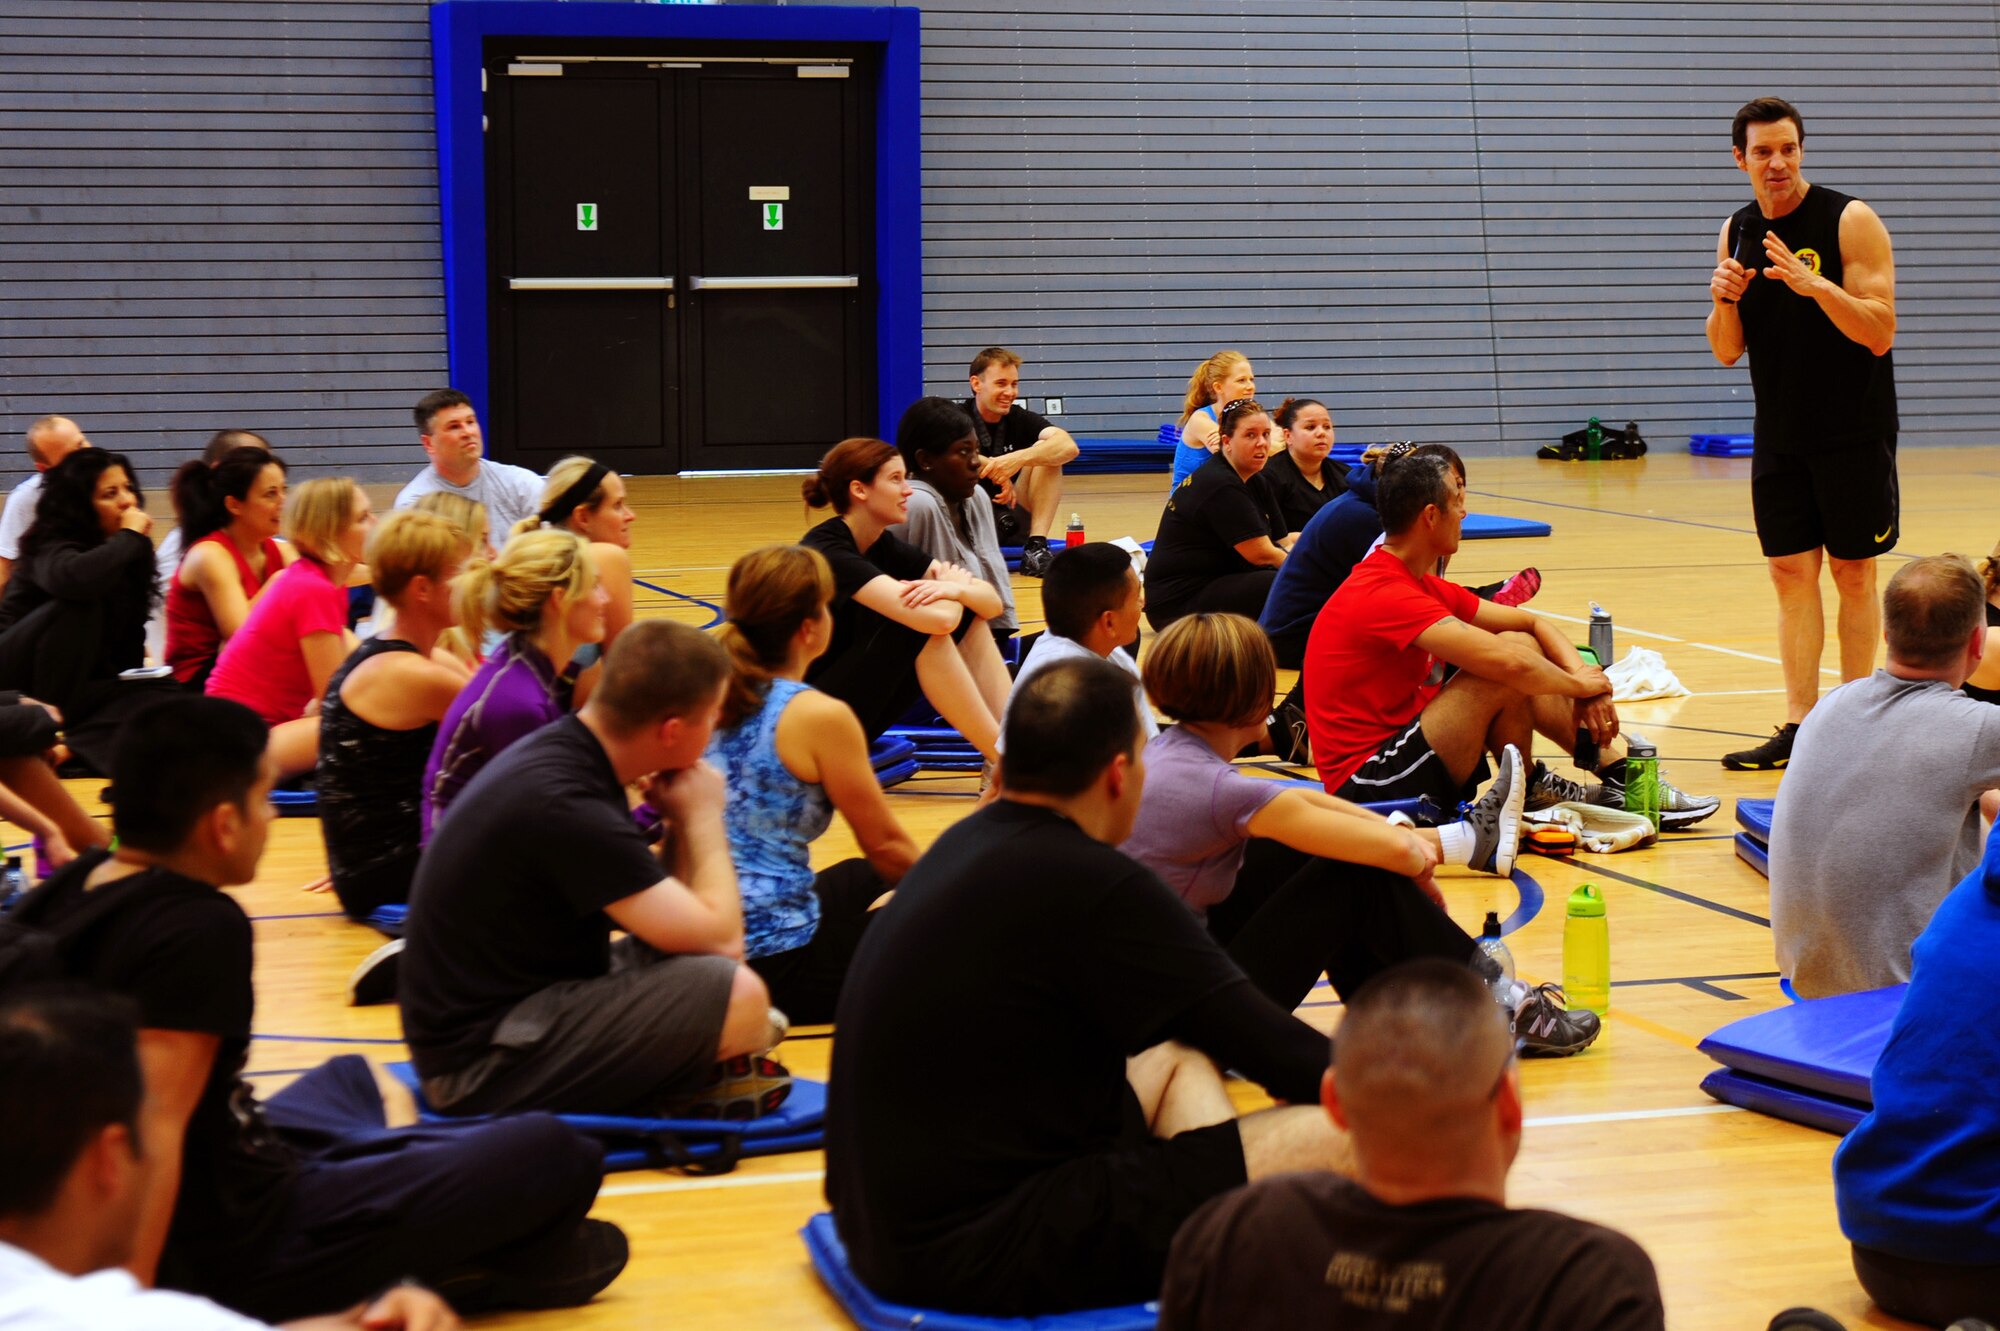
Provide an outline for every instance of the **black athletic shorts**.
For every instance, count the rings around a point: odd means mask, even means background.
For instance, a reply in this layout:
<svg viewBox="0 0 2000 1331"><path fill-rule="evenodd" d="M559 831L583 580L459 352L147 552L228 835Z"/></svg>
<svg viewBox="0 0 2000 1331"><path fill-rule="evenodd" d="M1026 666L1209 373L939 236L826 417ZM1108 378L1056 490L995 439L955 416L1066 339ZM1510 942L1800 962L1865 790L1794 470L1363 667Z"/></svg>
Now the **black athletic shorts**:
<svg viewBox="0 0 2000 1331"><path fill-rule="evenodd" d="M1758 448L1753 457L1752 494L1756 528L1765 557L1779 557L1824 548L1832 558L1863 561L1894 550L1899 533L1899 490L1895 461L1895 434L1860 445L1821 453L1778 453Z"/></svg>
<svg viewBox="0 0 2000 1331"><path fill-rule="evenodd" d="M1444 761L1433 750L1423 732L1421 715L1401 731L1391 735L1348 779L1335 794L1358 804L1413 800L1428 796L1443 814L1453 814L1462 801L1473 799L1480 784L1492 773L1489 762L1483 757L1465 782L1454 781Z"/></svg>

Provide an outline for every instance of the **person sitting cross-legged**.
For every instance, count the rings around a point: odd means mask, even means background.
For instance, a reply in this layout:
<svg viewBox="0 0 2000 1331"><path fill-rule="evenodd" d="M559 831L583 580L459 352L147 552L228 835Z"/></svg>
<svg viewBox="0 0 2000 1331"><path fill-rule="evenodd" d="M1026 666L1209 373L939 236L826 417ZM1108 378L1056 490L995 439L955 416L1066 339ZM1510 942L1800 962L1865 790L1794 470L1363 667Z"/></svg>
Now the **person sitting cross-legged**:
<svg viewBox="0 0 2000 1331"><path fill-rule="evenodd" d="M131 1003L109 994L73 989L44 989L22 993L0 1006L0 1327L65 1331L115 1327L125 1331L269 1331L267 1326L198 1296L144 1288L123 1265L134 1259L152 1162L141 1144L145 1082L139 1061L135 1015ZM286 1322L284 1331L454 1331L458 1320L438 1294L409 1284L388 1287L347 1311Z"/></svg>
<svg viewBox="0 0 2000 1331"><path fill-rule="evenodd" d="M1238 1116L1214 1059L1300 1106L1313 1099L1325 1061L1324 1038L1259 992L1156 876L1119 852L1137 812L1145 776L1129 674L1103 661L1071 660L1048 666L1016 691L1008 712L998 800L947 829L910 870L861 942L840 999L827 1117L827 1196L856 1275L879 1295L917 1305L992 1316L1037 1314L1135 1302L1157 1292L1174 1229L1206 1199L1283 1168L1336 1168L1345 1158L1341 1137L1315 1108L1277 1108ZM968 1029L982 1032L978 1058L955 1058L949 1051Z"/></svg>
<svg viewBox="0 0 2000 1331"><path fill-rule="evenodd" d="M428 1101L446 1114L477 1114L535 1108L577 1113L656 1114L700 1100L725 1118L770 1109L790 1090L789 1073L760 1055L779 1043L786 1023L770 1006L765 982L744 965L744 920L723 817L726 792L722 778L702 760L731 671L724 647L692 626L658 620L635 623L613 645L590 703L509 746L464 788L426 846L413 885L397 989L405 1031ZM667 833L656 853L627 805L626 786L644 779L647 804L663 818Z"/></svg>
<svg viewBox="0 0 2000 1331"><path fill-rule="evenodd" d="M1504 1023L1496 1019L1483 985L1462 966L1424 959L1386 970L1350 996L1320 1093L1327 1115L1351 1137L1356 1176L1295 1172L1253 1184L1207 1204L1183 1225L1175 1239L1160 1300L1160 1331L1270 1331L1309 1326L1351 1331L1661 1331L1665 1318L1657 1275L1643 1248L1616 1231L1551 1211L1507 1207L1506 1180L1521 1143L1523 1112L1519 1073Z"/></svg>
<svg viewBox="0 0 2000 1331"><path fill-rule="evenodd" d="M59 977L135 1002L145 1096L136 1130L147 1168L128 1267L138 1279L200 1294L255 1317L276 1320L350 1306L409 1276L423 1280L463 1310L579 1305L609 1284L624 1266L628 1248L617 1226L587 1218L602 1177L603 1148L546 1114L469 1124L418 1125L407 1093L356 1055L337 1056L261 1102L244 1077L254 1010L252 928L241 906L222 890L254 879L274 816L268 799L276 768L263 721L241 704L175 692L127 721L112 761L110 797L118 848L82 855L15 906L12 920L56 935Z"/></svg>
<svg viewBox="0 0 2000 1331"><path fill-rule="evenodd" d="M1598 754L1587 766L1600 781L1583 785L1535 762L1525 797L1529 811L1569 800L1624 806L1626 748L1604 670L1584 663L1558 626L1528 611L1487 601L1434 575L1439 561L1457 551L1466 510L1463 482L1443 457L1414 451L1381 467L1375 503L1386 533L1383 545L1356 566L1321 610L1309 637L1304 660L1304 701L1313 757L1326 791L1362 803L1428 797L1448 812L1469 796L1486 772L1485 757L1512 745L1528 758L1537 732L1568 754L1584 739ZM1687 795L1661 777L1661 827L1681 830L1715 813L1719 799Z"/></svg>

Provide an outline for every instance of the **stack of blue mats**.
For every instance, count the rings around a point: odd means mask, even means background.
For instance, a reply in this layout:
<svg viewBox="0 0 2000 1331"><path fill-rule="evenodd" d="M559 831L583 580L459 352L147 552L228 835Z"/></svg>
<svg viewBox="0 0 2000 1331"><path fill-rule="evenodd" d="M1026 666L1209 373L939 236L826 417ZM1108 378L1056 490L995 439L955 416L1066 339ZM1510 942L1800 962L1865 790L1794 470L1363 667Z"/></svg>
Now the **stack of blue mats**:
<svg viewBox="0 0 2000 1331"><path fill-rule="evenodd" d="M941 724L934 726L898 726L887 731L884 738L908 743L913 750L915 766L923 770L980 772L984 763L983 755L953 728Z"/></svg>
<svg viewBox="0 0 2000 1331"><path fill-rule="evenodd" d="M1002 545L1001 551L1006 567L1012 572L1020 572L1023 547L1014 545ZM1150 554L1154 543L1151 539L1140 542L1142 550ZM1062 537L1060 533L1051 539L1051 544L1059 547L1062 543ZM1546 528L1539 534L1548 534Z"/></svg>
<svg viewBox="0 0 2000 1331"><path fill-rule="evenodd" d="M740 1158L818 1149L823 1145L827 1087L821 1082L795 1077L789 1096L775 1113L751 1120L733 1121L570 1114L557 1115L565 1124L604 1144L606 1170L683 1167L699 1173L728 1173ZM473 1122L478 1116L448 1116L435 1113L423 1100L419 1078L412 1062L387 1063L389 1072L413 1091L423 1122Z"/></svg>
<svg viewBox="0 0 2000 1331"><path fill-rule="evenodd" d="M1689 451L1693 455L1735 458L1751 457L1753 452L1753 436L1745 434L1709 434L1690 434Z"/></svg>
<svg viewBox="0 0 2000 1331"><path fill-rule="evenodd" d="M1703 1080L1701 1088L1717 1100L1840 1135L1850 1131L1872 1107L1871 1073L1888 1039L1907 984L1882 989L1802 1001L1729 1023L1706 1038L1698 1048L1723 1066Z"/></svg>
<svg viewBox="0 0 2000 1331"><path fill-rule="evenodd" d="M916 1308L883 1300L863 1285L850 1266L831 1213L816 1214L800 1232L814 1266L825 1285L856 1325L867 1331L1007 1331L1154 1331L1158 1317L1157 1303L1026 1317L989 1317Z"/></svg>
<svg viewBox="0 0 2000 1331"><path fill-rule="evenodd" d="M1738 799L1736 806L1736 821L1741 829L1734 839L1734 847L1737 855L1763 876L1769 877L1769 843L1775 800L1761 799Z"/></svg>
<svg viewBox="0 0 2000 1331"><path fill-rule="evenodd" d="M919 770L916 745L909 740L885 734L871 746L870 753L872 765L881 786L886 789L910 778Z"/></svg>
<svg viewBox="0 0 2000 1331"><path fill-rule="evenodd" d="M269 801L280 817L318 817L318 799L316 789L293 789L275 788L269 792Z"/></svg>
<svg viewBox="0 0 2000 1331"><path fill-rule="evenodd" d="M1077 438L1079 456L1063 466L1065 473L1070 475L1148 473L1171 468L1179 432L1171 425L1162 428L1165 436L1147 440L1107 438Z"/></svg>

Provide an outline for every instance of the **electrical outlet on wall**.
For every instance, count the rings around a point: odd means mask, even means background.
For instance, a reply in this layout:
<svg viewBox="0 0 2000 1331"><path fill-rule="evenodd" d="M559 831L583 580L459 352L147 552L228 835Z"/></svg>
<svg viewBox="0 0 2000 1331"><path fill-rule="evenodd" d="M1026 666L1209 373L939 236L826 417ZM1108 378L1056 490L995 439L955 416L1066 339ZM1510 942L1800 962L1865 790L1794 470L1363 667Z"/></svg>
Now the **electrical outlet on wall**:
<svg viewBox="0 0 2000 1331"><path fill-rule="evenodd" d="M1062 414L1064 410L1064 400L1060 397L1050 397L1044 399L1044 416L1053 416Z"/></svg>

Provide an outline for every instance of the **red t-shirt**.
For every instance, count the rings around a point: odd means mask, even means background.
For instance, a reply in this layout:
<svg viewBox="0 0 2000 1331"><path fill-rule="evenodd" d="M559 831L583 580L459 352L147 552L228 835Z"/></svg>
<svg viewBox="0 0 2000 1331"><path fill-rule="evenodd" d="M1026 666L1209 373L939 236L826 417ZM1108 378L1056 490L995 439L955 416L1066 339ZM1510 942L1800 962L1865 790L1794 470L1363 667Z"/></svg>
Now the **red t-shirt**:
<svg viewBox="0 0 2000 1331"><path fill-rule="evenodd" d="M1448 617L1471 622L1479 608L1476 594L1433 575L1418 578L1386 548L1379 548L1358 564L1321 610L1310 633L1304 659L1305 705L1314 760L1326 790L1336 792L1385 741L1417 718L1442 687L1443 664L1414 643L1423 632Z"/></svg>
<svg viewBox="0 0 2000 1331"><path fill-rule="evenodd" d="M253 708L270 726L300 717L314 694L300 643L306 635L317 632L345 633L348 599L345 591L333 583L325 569L311 559L301 557L279 574L253 606L243 626L224 645L205 688L209 695L232 699Z"/></svg>

